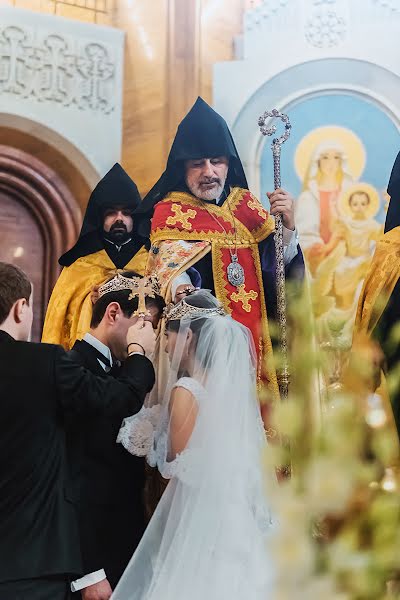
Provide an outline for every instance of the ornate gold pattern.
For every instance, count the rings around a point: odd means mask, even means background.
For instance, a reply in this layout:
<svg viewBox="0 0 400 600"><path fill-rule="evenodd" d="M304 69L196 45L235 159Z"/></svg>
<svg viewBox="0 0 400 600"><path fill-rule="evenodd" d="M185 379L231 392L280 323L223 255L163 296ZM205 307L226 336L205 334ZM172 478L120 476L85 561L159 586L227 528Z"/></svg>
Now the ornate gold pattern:
<svg viewBox="0 0 400 600"><path fill-rule="evenodd" d="M238 242L245 243L249 245L260 242L275 231L275 220L270 214L263 223L258 227L251 231L236 217L232 217L243 199L244 195L250 195L252 201L262 208L262 206L254 196L247 190L237 187L232 189L228 197L222 206L207 205L207 211L214 214L217 218L222 219L234 228L234 221L236 227ZM162 202L180 203L200 210L204 210L204 202L186 192L171 192ZM167 228L159 228L152 232L152 239L171 239L171 233L176 233ZM221 231L201 231L201 233L207 235L208 240L215 239L221 239ZM228 232L228 237L234 244L234 234ZM185 239L198 239L198 232L191 237ZM179 239L179 234L182 235L182 232L175 232L178 234L175 239Z"/></svg>
<svg viewBox="0 0 400 600"><path fill-rule="evenodd" d="M155 296L160 294L160 286L156 276L144 277L135 277L129 278L124 276L119 272L114 277L98 288L98 299L107 294L108 293L119 291L130 290L131 292L127 300L132 300L138 296L138 309L132 314L135 316L143 316L147 314L145 299L148 297L155 298Z"/></svg>
<svg viewBox="0 0 400 600"><path fill-rule="evenodd" d="M168 240L182 240L182 238L188 241L199 241L199 240L211 242L213 241L220 242L223 240L225 246L234 246L235 242L233 234L229 233L225 235L220 231L201 230L191 231L183 231L166 228L162 229L160 228L152 232L150 237L152 244L156 244L158 242ZM242 238L238 239L237 247L250 247L256 242Z"/></svg>
<svg viewBox="0 0 400 600"><path fill-rule="evenodd" d="M254 264L257 287L255 282L250 285L259 296L257 313L261 315L261 331L254 332L257 337L256 344L261 339L262 354L259 358L257 371L259 376L258 386L261 402L271 403L279 400L279 391L273 359L273 351L269 331L264 294L259 292L262 288L262 275L258 243L275 231L275 220L266 211L264 220L258 215L249 215L247 201L254 201L254 208L262 205L247 190L234 187L222 207L207 204L207 212L215 215L217 219L222 220L228 231L227 235L221 235L221 231L201 230L196 222L193 224L195 231L181 231L177 228L166 226L165 208L157 215L157 208L153 219L152 244L156 246L159 253L163 254L163 246L176 240L190 242L199 240L210 243L212 248L212 265L215 293L227 313L233 314L235 305L230 295L238 290L232 289L226 278L225 252L235 243L234 228L235 223L237 234L237 249L249 249ZM163 200L162 205L180 203L185 208L189 207L199 211L198 217L200 221L200 213L205 212L202 201L185 192L172 192ZM179 258L176 270L170 269L171 278L184 270L188 265L183 266L183 260ZM243 209L249 216L250 230L238 219ZM198 257L192 257L190 263L195 264L204 252L200 252ZM203 219L204 226L209 229L210 225L207 219ZM247 314L247 320L251 319L252 309ZM171 287L165 280L164 287ZM255 224L252 229L251 221ZM242 310L238 304L237 309Z"/></svg>
<svg viewBox="0 0 400 600"><path fill-rule="evenodd" d="M212 247L212 266L214 286L217 298L219 299L226 312L231 314L232 310L230 306L230 297L226 285L225 270L220 267L223 263L223 249L221 245L213 242Z"/></svg>
<svg viewBox="0 0 400 600"><path fill-rule="evenodd" d="M154 297L159 294L160 287L156 276L149 277L145 277L138 279L137 287L133 288L129 296L129 301L136 297L139 297L138 308L134 314L137 315L145 315L147 312L145 301L146 297L156 298Z"/></svg>
<svg viewBox="0 0 400 600"><path fill-rule="evenodd" d="M228 316L221 304L214 308L203 308L194 306L187 303L184 297L180 302L176 304L170 303L164 310L164 316L167 323L172 320L180 320L214 316Z"/></svg>
<svg viewBox="0 0 400 600"><path fill-rule="evenodd" d="M192 230L192 225L188 220L196 217L197 213L195 210L190 209L183 213L182 207L178 204L173 204L171 209L175 214L174 218L171 216L167 218L166 223L168 225L175 225L178 223L182 224L183 229L188 230Z"/></svg>
<svg viewBox="0 0 400 600"><path fill-rule="evenodd" d="M259 201L252 197L247 203L247 205L251 210L255 210L257 211L259 216L264 218L268 217L266 212L263 208Z"/></svg>
<svg viewBox="0 0 400 600"><path fill-rule="evenodd" d="M149 253L146 271L146 276L156 272L161 288L161 294L167 303L171 300L170 292L172 280L185 271L198 261L210 251L211 247L209 243L205 241L187 241L181 239L177 241L173 240L164 240L153 244Z"/></svg>
<svg viewBox="0 0 400 600"><path fill-rule="evenodd" d="M241 302L243 310L247 312L251 312L251 307L250 300L256 300L258 296L257 292L253 290L246 291L244 283L238 289L238 291L231 294L231 299L236 303Z"/></svg>
<svg viewBox="0 0 400 600"><path fill-rule="evenodd" d="M400 276L400 227L396 227L387 233L382 235L377 243L375 252L360 295L355 324L355 331L369 334L373 331L381 316Z"/></svg>
<svg viewBox="0 0 400 600"><path fill-rule="evenodd" d="M108 293L126 290L132 290L133 293L131 299L142 292L149 295L152 293L154 298L154 293L159 294L159 284L157 279L155 276L151 277L125 277L119 270L114 277L99 287L98 292L98 298L99 298Z"/></svg>
<svg viewBox="0 0 400 600"><path fill-rule="evenodd" d="M268 374L269 381L268 386L269 397L266 399L269 401L280 401L280 395L276 372L273 362L273 348L268 325L268 318L264 294L262 294L260 298L261 310L262 317L261 322L262 335L264 348L263 349L264 364L262 370ZM258 281L262 281L262 272L260 256L258 251L258 247L252 249L252 253ZM260 394L261 400L265 400L264 396L266 395L264 391L264 394Z"/></svg>

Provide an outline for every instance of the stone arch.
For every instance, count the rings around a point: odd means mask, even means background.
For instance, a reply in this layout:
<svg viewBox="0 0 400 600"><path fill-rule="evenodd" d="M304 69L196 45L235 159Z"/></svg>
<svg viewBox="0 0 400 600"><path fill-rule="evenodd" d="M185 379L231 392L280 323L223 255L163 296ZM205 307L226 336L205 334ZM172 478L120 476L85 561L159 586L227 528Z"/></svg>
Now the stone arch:
<svg viewBox="0 0 400 600"><path fill-rule="evenodd" d="M36 341L40 336L40 332L48 299L59 273L58 257L73 245L79 232L81 221L81 210L70 189L62 179L53 169L37 158L22 150L5 145L0 145L0 227L2 238L0 242L0 259L18 264L29 272L30 260L36 274L33 279L36 284L35 299L35 316L34 337ZM41 258L36 266L30 255L36 253ZM10 248L10 239L14 249Z"/></svg>

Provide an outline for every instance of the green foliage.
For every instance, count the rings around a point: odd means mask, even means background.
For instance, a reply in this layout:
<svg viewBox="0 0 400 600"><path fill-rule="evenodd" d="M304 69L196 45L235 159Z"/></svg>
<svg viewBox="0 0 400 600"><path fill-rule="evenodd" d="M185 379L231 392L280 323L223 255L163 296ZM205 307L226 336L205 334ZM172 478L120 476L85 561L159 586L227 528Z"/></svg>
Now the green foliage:
<svg viewBox="0 0 400 600"><path fill-rule="evenodd" d="M371 382L375 381L374 363L369 342L365 340L353 348L353 355L340 381L327 385L321 394L321 370L329 359L315 343L308 301L298 298L289 318L291 326L290 371L291 375L290 398L274 410L273 424L288 443L279 447L269 447L265 462L267 470L274 464L286 464L289 457L292 465L292 477L279 486L267 484L267 491L277 523L270 541L278 575L274 599L292 598L309 600L387 600L400 597L396 591L400 577L400 484L397 470L398 444L388 399L375 393ZM400 371L392 376L391 385L399 385ZM332 327L338 332L343 325L333 323ZM392 334L396 340L400 339L400 329Z"/></svg>

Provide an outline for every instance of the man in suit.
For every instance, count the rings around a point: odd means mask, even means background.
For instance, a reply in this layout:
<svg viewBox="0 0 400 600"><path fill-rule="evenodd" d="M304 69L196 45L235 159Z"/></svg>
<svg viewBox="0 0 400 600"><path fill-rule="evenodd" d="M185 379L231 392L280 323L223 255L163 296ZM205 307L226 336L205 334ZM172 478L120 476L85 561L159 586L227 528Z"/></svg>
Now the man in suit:
<svg viewBox="0 0 400 600"><path fill-rule="evenodd" d="M96 376L72 361L61 347L53 345L28 343L32 321L31 282L21 270L7 263L0 263L0 396L1 408L0 431L0 600L64 600L69 597L70 579L82 574L78 527L74 505L70 501L64 422L65 414L78 420L88 415L104 414L117 419L140 410L145 396L154 384L154 370L148 358L135 353L126 360L117 378ZM154 350L155 338L151 325L140 319L127 329L126 343L132 350L135 346L149 354Z"/></svg>
<svg viewBox="0 0 400 600"><path fill-rule="evenodd" d="M100 416L73 424L69 432L69 446L78 496L77 501L83 563L85 576L72 583L72 590L81 592L83 600L108 600L139 542L145 527L143 492L145 480L145 469L144 458L132 456L116 440L121 423L120 417L112 419ZM114 277L98 289L98 298L93 307L90 331L82 339L77 341L69 354L72 359L94 373L107 378L115 371L117 362L126 360L127 351L125 342L126 330L132 318L132 314L138 310L142 285L146 286L147 278L143 278L132 272L125 272ZM157 282L150 284L142 299L147 313L146 317L156 328L164 306L164 301L157 293ZM131 345L130 351L142 353L140 345Z"/></svg>

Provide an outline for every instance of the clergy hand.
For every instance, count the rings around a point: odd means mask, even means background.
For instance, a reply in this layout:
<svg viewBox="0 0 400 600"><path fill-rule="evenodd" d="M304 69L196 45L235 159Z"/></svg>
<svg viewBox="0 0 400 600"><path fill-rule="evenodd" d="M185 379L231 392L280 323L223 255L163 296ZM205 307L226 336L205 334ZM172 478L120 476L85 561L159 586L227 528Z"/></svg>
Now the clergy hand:
<svg viewBox="0 0 400 600"><path fill-rule="evenodd" d="M103 579L103 580L95 584L89 586L85 588L81 591L82 600L109 600L112 594L112 590L110 585L107 579Z"/></svg>
<svg viewBox="0 0 400 600"><path fill-rule="evenodd" d="M294 200L290 193L278 187L274 192L267 192L267 196L270 202L270 213L274 216L278 214L282 215L283 225L288 229L293 230L295 229L294 212Z"/></svg>
<svg viewBox="0 0 400 600"><path fill-rule="evenodd" d="M184 284L180 284L176 289L175 295L173 301L175 304L177 303L187 296L194 292L198 288L196 288L192 285Z"/></svg>
<svg viewBox="0 0 400 600"><path fill-rule="evenodd" d="M129 346L131 352L137 349L140 353L140 348L142 347L147 357L153 354L155 348L156 338L151 322L147 321L141 316L129 329L127 333L127 346ZM132 344L137 344L137 346L130 346Z"/></svg>

